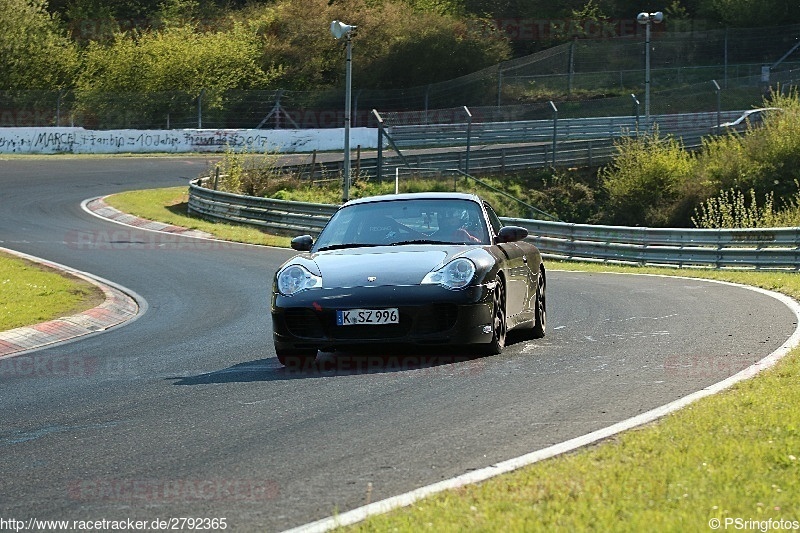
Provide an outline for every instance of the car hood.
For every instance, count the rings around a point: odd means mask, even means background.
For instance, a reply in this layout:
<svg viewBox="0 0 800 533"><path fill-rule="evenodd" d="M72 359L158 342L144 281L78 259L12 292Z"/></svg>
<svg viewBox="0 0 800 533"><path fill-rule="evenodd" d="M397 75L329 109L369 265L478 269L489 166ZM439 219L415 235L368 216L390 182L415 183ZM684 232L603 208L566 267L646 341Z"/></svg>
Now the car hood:
<svg viewBox="0 0 800 533"><path fill-rule="evenodd" d="M323 279L324 288L394 285L418 285L427 273L444 264L452 257L466 248L459 246L432 249L428 246L405 246L401 247L387 247L359 248L315 253L308 257L317 267Z"/></svg>

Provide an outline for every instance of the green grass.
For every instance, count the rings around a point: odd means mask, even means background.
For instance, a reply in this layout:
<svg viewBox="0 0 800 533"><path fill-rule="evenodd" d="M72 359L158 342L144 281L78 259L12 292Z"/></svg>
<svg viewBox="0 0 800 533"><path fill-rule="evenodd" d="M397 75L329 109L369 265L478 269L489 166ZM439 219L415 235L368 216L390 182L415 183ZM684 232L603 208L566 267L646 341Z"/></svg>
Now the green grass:
<svg viewBox="0 0 800 533"><path fill-rule="evenodd" d="M188 193L188 187L174 187L168 188L123 192L107 197L105 202L121 211L147 219L207 232L223 240L271 246L289 247L290 238L268 234L254 227L224 223L211 222L198 217L188 215L187 211Z"/></svg>
<svg viewBox="0 0 800 533"><path fill-rule="evenodd" d="M78 313L91 308L102 302L104 298L102 291L90 283L75 277L63 275L46 267L0 252L0 331L26 326Z"/></svg>
<svg viewBox="0 0 800 533"><path fill-rule="evenodd" d="M477 484L446 492L421 500L412 506L381 515L345 529L359 531L633 531L710 531L708 524L711 519L728 519L761 520L800 520L800 385L800 349L795 350L775 367L720 394L699 401L682 410L639 429L629 431L598 444ZM757 272L612 266L604 264L548 262L549 269L676 275L736 282L766 288L800 299L800 274L784 272ZM160 197L173 203L184 190L175 190ZM212 232L217 224L202 229Z"/></svg>
<svg viewBox="0 0 800 533"><path fill-rule="evenodd" d="M725 393L704 400L643 429L627 432L594 447L542 462L480 484L448 492L417 502L414 506L368 520L348 530L367 531L671 531L710 531L707 525L712 518L797 519L800 476L800 413L796 408L800 393L797 383L800 367L796 356L776 368Z"/></svg>

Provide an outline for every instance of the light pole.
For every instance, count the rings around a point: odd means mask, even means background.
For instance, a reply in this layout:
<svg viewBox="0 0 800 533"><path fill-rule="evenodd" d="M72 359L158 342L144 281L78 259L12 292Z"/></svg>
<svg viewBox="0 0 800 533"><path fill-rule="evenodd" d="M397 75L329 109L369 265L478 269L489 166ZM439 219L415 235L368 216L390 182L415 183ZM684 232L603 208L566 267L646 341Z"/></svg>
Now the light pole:
<svg viewBox="0 0 800 533"><path fill-rule="evenodd" d="M663 20L663 14L661 11L653 13L642 12L637 15L637 22L646 26L646 48L645 71L645 116L648 127L650 122L650 85L651 81L650 60L651 23L661 23Z"/></svg>
<svg viewBox="0 0 800 533"><path fill-rule="evenodd" d="M343 171L344 175L343 186L343 202L347 202L349 198L350 172L350 132L351 110L352 62L351 37L352 31L356 29L356 26L348 25L337 20L333 20L330 26L330 30L333 36L338 40L345 38L346 42L346 86L344 128L344 158Z"/></svg>

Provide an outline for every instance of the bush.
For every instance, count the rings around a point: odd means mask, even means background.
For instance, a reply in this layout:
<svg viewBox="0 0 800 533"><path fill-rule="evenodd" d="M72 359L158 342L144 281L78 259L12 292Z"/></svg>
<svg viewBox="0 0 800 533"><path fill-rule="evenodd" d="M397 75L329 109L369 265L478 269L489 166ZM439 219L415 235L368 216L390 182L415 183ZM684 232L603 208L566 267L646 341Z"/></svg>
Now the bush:
<svg viewBox="0 0 800 533"><path fill-rule="evenodd" d="M608 197L604 221L614 224L657 226L686 226L691 221L703 227L726 227L730 224L742 224L746 227L775 223L789 220L789 206L795 201L796 183L800 176L800 104L796 90L787 95L775 94L763 102L763 107L777 107L782 110L767 115L762 126L749 127L745 133L736 133L706 138L700 151L693 155L684 150L676 139L659 137L658 132L639 138L623 138L618 145L618 153L613 163L599 172ZM780 211L773 211L772 204L788 206ZM749 203L741 191L750 191ZM764 198L760 206L755 198Z"/></svg>
<svg viewBox="0 0 800 533"><path fill-rule="evenodd" d="M796 180L795 185L798 190L792 197L785 201L782 208L776 209L774 202L774 196L771 192L766 194L763 201L759 204L756 192L751 188L746 195L741 191L733 189L723 191L718 195L703 202L696 210L692 220L697 228L755 228L800 226L800 184Z"/></svg>
<svg viewBox="0 0 800 533"><path fill-rule="evenodd" d="M777 199L790 197L794 192L794 181L800 178L800 104L795 93L788 96L775 95L771 101L764 101L765 106L781 107L783 111L772 113L766 116L763 126L751 127L743 134L735 133L706 139L702 152L698 156L696 173L699 179L707 181L714 185L716 190L754 190L759 198L773 191Z"/></svg>
<svg viewBox="0 0 800 533"><path fill-rule="evenodd" d="M597 222L600 211L600 205L603 201L602 192L577 176L575 172L561 171L549 177L544 183L537 195L529 194L529 203L530 203L566 222L583 223L590 223Z"/></svg>
<svg viewBox="0 0 800 533"><path fill-rule="evenodd" d="M278 165L278 155L266 153L260 154L253 154L241 149L235 150L228 146L223 157L217 166L219 177L217 184L217 190L257 197L269 196L279 190L297 188L302 183L300 179L284 173Z"/></svg>
<svg viewBox="0 0 800 533"><path fill-rule="evenodd" d="M173 27L160 32L137 34L117 33L112 44L91 43L85 53L84 68L78 80L76 98L79 109L90 109L99 115L99 128L109 124L147 124L163 122L169 114L183 116L195 108L197 99L203 91L203 108L210 110L222 107L225 92L231 89L248 89L268 84L275 74L263 71L257 64L260 52L255 34L243 25L236 24L232 30L222 33L198 33L191 26Z"/></svg>
<svg viewBox="0 0 800 533"><path fill-rule="evenodd" d="M685 209L684 202L686 197L694 195L696 187L692 185L693 155L683 149L681 143L671 137L662 137L656 130L653 134L622 138L617 145L617 155L611 164L600 171L601 184L608 195L606 218L609 223L621 225L678 226L687 224L689 220L683 220Z"/></svg>

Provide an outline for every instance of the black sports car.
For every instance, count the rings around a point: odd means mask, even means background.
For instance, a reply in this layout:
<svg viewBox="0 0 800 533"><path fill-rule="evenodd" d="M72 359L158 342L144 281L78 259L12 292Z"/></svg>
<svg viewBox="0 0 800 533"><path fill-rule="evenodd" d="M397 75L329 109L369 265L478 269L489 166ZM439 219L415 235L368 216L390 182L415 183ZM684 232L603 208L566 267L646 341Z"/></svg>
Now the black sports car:
<svg viewBox="0 0 800 533"><path fill-rule="evenodd" d="M348 201L331 218L315 242L309 234L292 239L292 248L302 252L282 265L274 279L271 305L275 350L282 365L306 364L315 358L318 350L353 349L367 345L476 345L487 354L499 354L504 347L508 329L526 329L532 338L545 335L546 309L546 271L537 247L523 240L528 234L525 228L503 225L490 205L475 195L455 193L419 193L380 196Z"/></svg>

